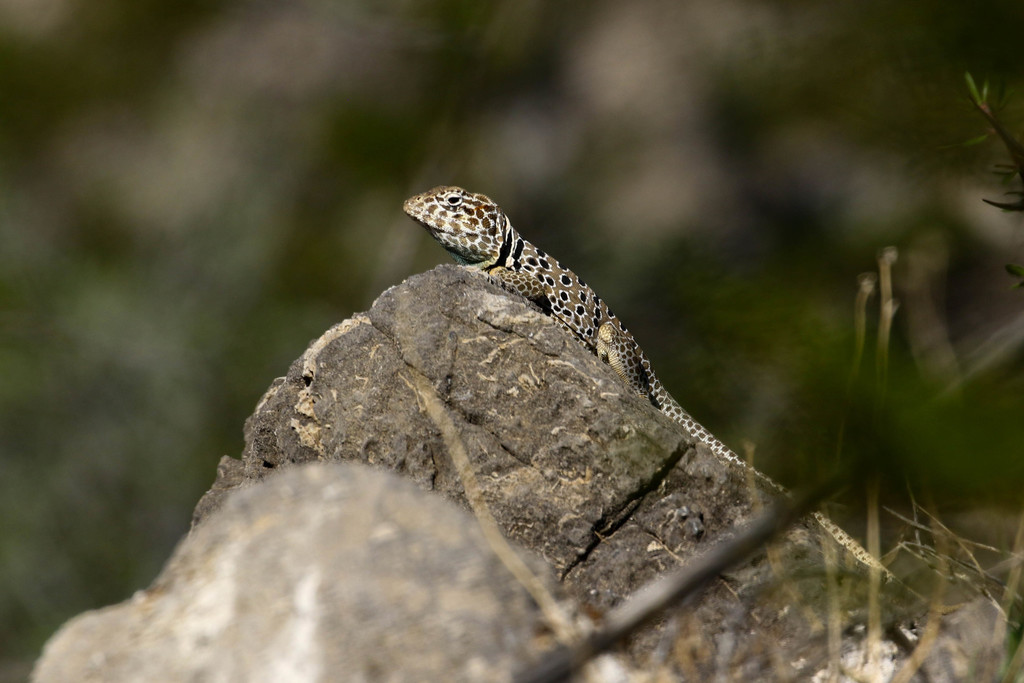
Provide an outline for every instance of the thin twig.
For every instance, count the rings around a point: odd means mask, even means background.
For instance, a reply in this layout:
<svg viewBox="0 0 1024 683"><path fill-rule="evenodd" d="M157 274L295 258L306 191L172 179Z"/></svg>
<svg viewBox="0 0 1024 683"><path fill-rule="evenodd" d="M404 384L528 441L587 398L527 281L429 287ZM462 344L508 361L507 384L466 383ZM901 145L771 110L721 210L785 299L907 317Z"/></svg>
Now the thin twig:
<svg viewBox="0 0 1024 683"><path fill-rule="evenodd" d="M879 670L881 655L881 622L880 591L881 575L879 571L873 567L869 567L868 598L867 648L868 656L868 671L873 673ZM868 497L866 509L867 517L867 551L877 558L880 554L880 535L878 513L879 483L877 475L872 477L868 485Z"/></svg>
<svg viewBox="0 0 1024 683"><path fill-rule="evenodd" d="M644 587L625 603L607 615L605 626L571 648L561 648L552 652L536 666L522 672L513 679L518 683L553 683L566 680L580 667L593 657L611 648L655 618L668 607L679 604L692 596L724 570L742 561L761 548L773 537L807 514L823 499L840 487L843 477L837 475L792 505L780 501L731 539L718 545L690 564Z"/></svg>
<svg viewBox="0 0 1024 683"><path fill-rule="evenodd" d="M879 274L879 325L877 334L875 366L876 374L875 401L875 420L881 414L886 402L889 359L888 354L892 323L898 303L893 297L892 268L899 256L896 247L891 246L880 250L877 259ZM881 621L879 595L881 575L874 567L870 567L869 577L867 635L866 643L867 653L866 669L874 676L880 664L881 648ZM867 551L874 557L880 556L880 539L878 517L879 482L876 475L867 485Z"/></svg>
<svg viewBox="0 0 1024 683"><path fill-rule="evenodd" d="M930 528L913 519L910 518L887 506L882 506L882 509L899 520L911 527L920 530L931 532ZM1003 552L993 546L961 537L957 537L959 545L967 546L971 546L996 553ZM924 544L918 537L918 543ZM947 533L953 533L947 529ZM918 507L915 502L915 507Z"/></svg>
<svg viewBox="0 0 1024 683"><path fill-rule="evenodd" d="M837 557L835 545L829 542L824 535L820 536L825 569L828 607L827 620L828 683L836 683L840 680L841 666L841 649L842 617L839 596Z"/></svg>
<svg viewBox="0 0 1024 683"><path fill-rule="evenodd" d="M937 553L940 563L935 574L935 587L929 604L926 625L917 645L901 668L892 679L892 683L908 683L923 663L934 646L939 634L941 618L944 612L943 602L948 582L947 578L948 568L946 562L947 552L945 537L933 530L933 535L936 539ZM939 525L936 517L929 514L937 528Z"/></svg>
<svg viewBox="0 0 1024 683"><path fill-rule="evenodd" d="M865 345L866 331L867 305L868 301L874 292L877 282L877 275L873 272L866 272L858 276L858 292L855 298L854 313L854 326L855 336L854 353L848 377L844 400L844 407L837 431L835 463L841 462L842 450L845 438L846 421L852 398L854 385L860 373Z"/></svg>
<svg viewBox="0 0 1024 683"><path fill-rule="evenodd" d="M932 520L933 525L933 529L938 529L947 537L952 539L965 555L970 558L972 568L982 577L989 577L989 575L981 566L976 557L967 547L967 545L961 537L954 533L939 520L937 516L925 508L921 508L922 512ZM938 534L933 530L933 537L938 549L939 541ZM998 603L994 601L998 609L1000 607Z"/></svg>
<svg viewBox="0 0 1024 683"><path fill-rule="evenodd" d="M847 384L847 396L852 392L852 386L860 372L866 336L867 303L874 291L877 283L877 275L873 272L866 272L858 276L858 292L855 299L854 314L855 345L854 355Z"/></svg>
<svg viewBox="0 0 1024 683"><path fill-rule="evenodd" d="M415 386L403 378L414 392L425 411L440 431L453 463L460 477L468 501L490 548L519 583L528 591L540 609L559 642L568 644L577 638L577 633L571 621L545 586L507 541L488 507L459 432L433 389L422 375L416 373L414 377Z"/></svg>

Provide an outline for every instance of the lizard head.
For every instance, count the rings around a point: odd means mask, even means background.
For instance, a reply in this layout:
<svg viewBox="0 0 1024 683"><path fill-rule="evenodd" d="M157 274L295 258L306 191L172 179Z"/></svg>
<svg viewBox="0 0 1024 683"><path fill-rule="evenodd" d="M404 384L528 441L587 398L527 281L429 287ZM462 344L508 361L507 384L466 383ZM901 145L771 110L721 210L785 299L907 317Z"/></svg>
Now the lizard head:
<svg viewBox="0 0 1024 683"><path fill-rule="evenodd" d="M408 215L428 230L435 239L461 264L482 268L492 265L498 260L503 240L506 220L500 208L487 196L469 192L456 186L440 186L404 201L403 209Z"/></svg>

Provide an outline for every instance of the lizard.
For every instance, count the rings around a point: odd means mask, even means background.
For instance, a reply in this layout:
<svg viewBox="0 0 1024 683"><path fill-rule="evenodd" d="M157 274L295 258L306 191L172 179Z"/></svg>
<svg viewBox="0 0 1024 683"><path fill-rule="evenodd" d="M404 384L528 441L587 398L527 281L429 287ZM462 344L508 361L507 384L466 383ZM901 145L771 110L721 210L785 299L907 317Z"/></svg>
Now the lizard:
<svg viewBox="0 0 1024 683"><path fill-rule="evenodd" d="M589 350L612 367L625 383L657 409L680 424L696 440L706 445L715 456L753 476L776 494L787 497L791 495L785 488L738 456L683 409L657 378L645 353L633 336L598 295L574 272L521 236L498 205L488 197L456 186L439 186L405 200L403 211L427 230L460 265L482 271L536 304ZM822 512L813 512L813 520L864 565L879 571L888 579L893 576L878 560Z"/></svg>

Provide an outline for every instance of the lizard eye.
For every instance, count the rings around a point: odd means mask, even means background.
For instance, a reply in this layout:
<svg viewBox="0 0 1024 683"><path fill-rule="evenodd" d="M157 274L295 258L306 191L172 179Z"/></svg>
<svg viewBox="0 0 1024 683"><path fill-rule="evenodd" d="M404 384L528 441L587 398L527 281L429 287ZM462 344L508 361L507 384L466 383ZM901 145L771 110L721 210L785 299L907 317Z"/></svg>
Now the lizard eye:
<svg viewBox="0 0 1024 683"><path fill-rule="evenodd" d="M447 195L444 199L447 206L453 208L458 206L462 203L463 199L462 195L458 193L452 193Z"/></svg>

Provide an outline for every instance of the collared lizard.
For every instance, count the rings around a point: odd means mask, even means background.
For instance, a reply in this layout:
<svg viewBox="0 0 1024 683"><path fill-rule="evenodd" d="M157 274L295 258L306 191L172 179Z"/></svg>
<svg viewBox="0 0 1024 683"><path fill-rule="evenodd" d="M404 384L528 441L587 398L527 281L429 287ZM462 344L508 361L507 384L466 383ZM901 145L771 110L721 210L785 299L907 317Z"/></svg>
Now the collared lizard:
<svg viewBox="0 0 1024 683"><path fill-rule="evenodd" d="M404 201L404 212L424 227L461 265L484 271L535 303L593 353L609 364L624 381L659 410L682 425L694 438L703 443L718 457L752 475L777 494L790 496L786 489L739 457L687 413L666 390L654 373L646 355L632 335L596 293L575 273L519 235L499 206L488 197L453 186L440 186ZM891 576L887 569L855 540L822 513L814 512L813 519L864 565L880 570L886 578Z"/></svg>

